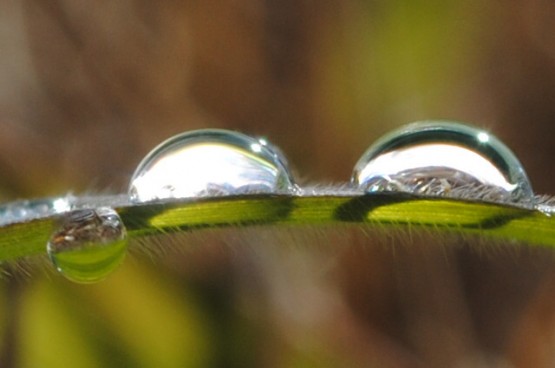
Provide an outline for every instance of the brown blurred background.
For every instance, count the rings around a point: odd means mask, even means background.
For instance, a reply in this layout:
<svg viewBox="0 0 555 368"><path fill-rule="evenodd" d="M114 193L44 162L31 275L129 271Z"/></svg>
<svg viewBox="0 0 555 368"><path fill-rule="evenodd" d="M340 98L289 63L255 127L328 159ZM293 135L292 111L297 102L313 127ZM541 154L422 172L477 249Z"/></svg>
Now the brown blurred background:
<svg viewBox="0 0 555 368"><path fill-rule="evenodd" d="M160 141L182 131L208 127L226 128L267 137L286 153L301 182L345 182L355 162L369 144L388 130L412 121L439 118L470 122L493 132L513 149L524 165L537 193L555 194L555 177L550 171L555 148L555 3L546 0L512 1L384 1L340 0L118 1L1 1L0 7L0 197L4 200L76 192L122 192L139 160ZM484 255L468 242L425 236L414 240L404 234L360 234L336 228L318 235L273 231L243 235L225 245L218 234L199 242L204 245L180 257L147 262L140 255L110 279L94 287L73 286L54 275L33 274L30 278L7 278L3 283L2 366L50 366L74 358L72 366L212 366L511 367L555 367L555 279L552 250L517 251L505 245L488 248ZM176 326L199 333L186 338ZM317 250L309 244L323 242L332 246ZM153 297L165 301L142 309ZM176 315L156 316L157 307Z"/></svg>

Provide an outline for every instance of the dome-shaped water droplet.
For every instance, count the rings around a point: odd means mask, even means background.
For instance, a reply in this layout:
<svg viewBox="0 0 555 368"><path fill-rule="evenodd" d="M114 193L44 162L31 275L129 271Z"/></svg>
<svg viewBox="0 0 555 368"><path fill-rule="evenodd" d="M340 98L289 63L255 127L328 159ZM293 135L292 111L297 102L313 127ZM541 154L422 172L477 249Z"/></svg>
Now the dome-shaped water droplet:
<svg viewBox="0 0 555 368"><path fill-rule="evenodd" d="M212 129L193 131L174 136L161 144L148 154L133 175L129 190L130 197L136 201L147 201L168 198L177 198L255 193L294 193L296 188L288 171L286 162L280 151L263 139L257 139L232 131Z"/></svg>
<svg viewBox="0 0 555 368"><path fill-rule="evenodd" d="M50 258L57 270L70 280L83 283L90 283L102 280L120 265L126 253L127 247L126 230L119 216L112 208L102 207L95 209L83 209L70 212L62 218L59 227L51 237L47 245L47 251Z"/></svg>
<svg viewBox="0 0 555 368"><path fill-rule="evenodd" d="M446 196L517 204L531 207L533 199L532 189L523 167L513 153L498 139L486 132L470 126L450 122L416 122L408 125L381 138L367 150L355 166L352 182L366 192L399 191L425 195Z"/></svg>

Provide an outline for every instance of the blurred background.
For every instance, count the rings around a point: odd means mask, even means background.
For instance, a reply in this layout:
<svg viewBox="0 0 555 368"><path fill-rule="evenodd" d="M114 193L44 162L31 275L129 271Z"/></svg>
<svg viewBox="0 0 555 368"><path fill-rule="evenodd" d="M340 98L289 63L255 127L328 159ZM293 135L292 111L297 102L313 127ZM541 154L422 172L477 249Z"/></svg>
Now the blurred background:
<svg viewBox="0 0 555 368"><path fill-rule="evenodd" d="M150 149L171 135L198 128L225 128L267 137L284 151L302 183L346 182L357 159L377 137L403 124L422 119L447 119L469 122L493 132L513 150L525 166L536 193L555 194L555 177L550 171L555 151L555 3L545 0L511 1L330 0L122 1L10 0L0 3L0 198L4 201L69 193L123 193L137 164ZM176 256L133 254L115 274L97 285L76 285L51 272L36 271L2 279L0 286L0 366L5 367L236 367L555 367L555 280L553 251L540 250L517 251L506 245L487 245L423 235L377 233L363 234L343 229L294 231L263 229L199 235L198 239L157 239L158 248L180 248ZM189 250L189 240L198 245Z"/></svg>

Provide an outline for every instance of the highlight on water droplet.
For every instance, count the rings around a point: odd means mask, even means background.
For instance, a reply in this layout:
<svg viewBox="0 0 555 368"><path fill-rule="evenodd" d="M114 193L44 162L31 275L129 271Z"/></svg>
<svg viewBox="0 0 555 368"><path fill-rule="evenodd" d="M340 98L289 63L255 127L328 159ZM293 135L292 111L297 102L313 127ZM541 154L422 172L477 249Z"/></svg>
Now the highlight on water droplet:
<svg viewBox="0 0 555 368"><path fill-rule="evenodd" d="M116 211L108 207L102 207L94 209L82 209L73 211L62 217L58 228L51 237L47 245L47 252L56 269L71 281L86 283L98 282L106 277L120 265L124 258L127 250L127 239L125 226Z"/></svg>
<svg viewBox="0 0 555 368"><path fill-rule="evenodd" d="M53 215L61 214L69 211L72 209L75 198L71 195L64 197L60 197L25 200L21 200L8 203L0 206L0 226L16 222L29 221L38 218L47 217Z"/></svg>
<svg viewBox="0 0 555 368"><path fill-rule="evenodd" d="M261 193L291 194L296 192L296 186L288 169L287 163L280 151L265 140L253 138L237 132L215 129L207 129L183 133L165 141L148 154L138 167L131 180L129 193L132 200L140 202L169 198L179 198Z"/></svg>
<svg viewBox="0 0 555 368"><path fill-rule="evenodd" d="M528 207L533 206L534 195L529 181L522 165L508 147L491 134L477 128L459 123L440 121L429 121L410 124L381 138L367 150L356 164L352 178L352 183L366 192L405 192L422 195L441 196L515 204Z"/></svg>

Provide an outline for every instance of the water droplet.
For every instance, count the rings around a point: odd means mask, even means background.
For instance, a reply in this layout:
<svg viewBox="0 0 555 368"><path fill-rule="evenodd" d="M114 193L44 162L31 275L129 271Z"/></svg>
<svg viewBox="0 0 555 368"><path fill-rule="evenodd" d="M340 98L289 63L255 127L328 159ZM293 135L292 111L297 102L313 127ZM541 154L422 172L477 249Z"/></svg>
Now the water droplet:
<svg viewBox="0 0 555 368"><path fill-rule="evenodd" d="M111 207L101 207L96 209L82 209L73 211L62 217L59 227L51 237L47 245L47 251L50 258L57 270L70 280L82 283L93 283L103 279L119 266L125 256L127 248L126 230L119 216Z"/></svg>
<svg viewBox="0 0 555 368"><path fill-rule="evenodd" d="M381 138L367 150L355 166L352 182L367 192L398 191L424 195L443 196L517 204L525 206L532 206L533 194L530 183L522 166L514 154L500 141L489 133L470 126L451 122L433 121L415 123L408 125Z"/></svg>
<svg viewBox="0 0 555 368"><path fill-rule="evenodd" d="M188 132L170 138L151 151L141 163L131 179L129 194L134 201L149 201L158 199L260 193L273 193L290 194L296 192L296 187L288 170L286 161L280 151L263 139L257 139L235 132L224 130L211 129Z"/></svg>
<svg viewBox="0 0 555 368"><path fill-rule="evenodd" d="M74 204L74 197L70 196L65 197L60 197L14 201L0 206L0 226L16 222L29 221L35 219L64 213L70 211Z"/></svg>

